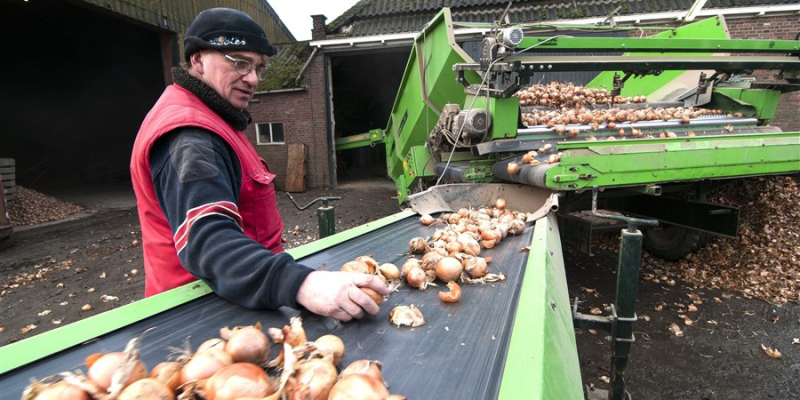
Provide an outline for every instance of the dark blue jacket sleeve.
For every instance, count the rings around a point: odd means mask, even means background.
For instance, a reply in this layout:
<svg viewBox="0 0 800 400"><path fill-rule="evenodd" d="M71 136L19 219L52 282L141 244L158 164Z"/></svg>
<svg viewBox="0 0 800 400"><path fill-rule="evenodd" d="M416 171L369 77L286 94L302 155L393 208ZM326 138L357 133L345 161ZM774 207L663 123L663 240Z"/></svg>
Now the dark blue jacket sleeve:
<svg viewBox="0 0 800 400"><path fill-rule="evenodd" d="M288 253L275 254L259 243L247 237L233 219L222 215L210 215L199 219L191 225L186 246L178 255L182 264L191 274L205 282L221 297L248 308L275 308L286 306L297 308L296 295L305 277L314 270L297 263ZM167 218L173 233L184 223L190 210L208 204L224 201L238 203L241 180L241 171L236 154L220 137L203 129L190 127L170 132L155 143L150 156L152 178L159 203Z"/></svg>

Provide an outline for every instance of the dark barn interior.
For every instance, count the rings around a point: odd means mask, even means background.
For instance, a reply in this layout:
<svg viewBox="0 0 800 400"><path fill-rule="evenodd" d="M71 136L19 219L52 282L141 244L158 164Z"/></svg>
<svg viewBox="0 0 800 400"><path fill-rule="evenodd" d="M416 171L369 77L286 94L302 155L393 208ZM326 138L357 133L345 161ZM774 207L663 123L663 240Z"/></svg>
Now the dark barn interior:
<svg viewBox="0 0 800 400"><path fill-rule="evenodd" d="M408 60L410 48L405 47L367 54L337 54L331 56L333 103L335 122L335 137L338 138L366 133L373 129L385 129L387 124L402 77ZM375 145L337 152L337 179L342 180L361 177L387 177L385 147L382 143Z"/></svg>
<svg viewBox="0 0 800 400"><path fill-rule="evenodd" d="M128 20L119 19L117 15L98 8L90 9L55 0L15 1L0 2L0 23L5 34L4 56L0 68L4 81L0 98L0 157L16 158L16 181L18 185L45 192L66 186L129 182L129 160L134 139L143 118L163 90L165 83L161 53L161 33Z"/></svg>

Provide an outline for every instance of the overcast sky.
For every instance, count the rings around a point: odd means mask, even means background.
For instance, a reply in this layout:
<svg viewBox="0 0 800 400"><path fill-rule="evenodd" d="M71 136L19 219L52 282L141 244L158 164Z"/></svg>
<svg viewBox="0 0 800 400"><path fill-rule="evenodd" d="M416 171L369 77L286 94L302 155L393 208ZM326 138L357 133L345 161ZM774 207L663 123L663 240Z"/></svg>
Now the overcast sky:
<svg viewBox="0 0 800 400"><path fill-rule="evenodd" d="M323 14L327 17L326 24L331 22L341 15L351 7L356 4L359 0L268 0L269 3L277 13L280 18L298 41L311 40L312 19L311 15Z"/></svg>

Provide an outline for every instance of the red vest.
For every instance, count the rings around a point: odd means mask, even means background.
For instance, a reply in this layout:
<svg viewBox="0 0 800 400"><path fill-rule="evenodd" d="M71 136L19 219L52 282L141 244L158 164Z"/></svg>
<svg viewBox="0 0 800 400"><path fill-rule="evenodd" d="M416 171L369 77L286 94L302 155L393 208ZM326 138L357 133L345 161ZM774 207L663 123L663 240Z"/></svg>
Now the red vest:
<svg viewBox="0 0 800 400"><path fill-rule="evenodd" d="M196 96L180 86L172 85L167 88L143 122L134 144L131 165L131 177L137 200L137 204L142 233L146 282L145 295L150 296L196 280L181 264L177 254L177 247L185 245L185 232L180 236L174 235L158 202L151 177L150 153L153 143L164 134L181 127L199 127L210 131L222 137L236 154L241 167L242 184L239 190L239 203L226 208L248 237L262 244L275 254L283 251L281 236L283 224L278 212L273 182L275 175L270 173L264 161L259 157L243 131L237 131L210 109Z"/></svg>

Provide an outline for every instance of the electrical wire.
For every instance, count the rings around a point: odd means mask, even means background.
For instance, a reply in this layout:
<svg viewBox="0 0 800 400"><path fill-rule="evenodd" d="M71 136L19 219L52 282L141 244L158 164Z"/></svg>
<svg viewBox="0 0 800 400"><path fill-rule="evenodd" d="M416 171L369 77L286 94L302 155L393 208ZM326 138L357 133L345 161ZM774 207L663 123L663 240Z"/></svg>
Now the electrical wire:
<svg viewBox="0 0 800 400"><path fill-rule="evenodd" d="M466 111L467 115L473 108L475 102L480 95L480 90L482 89L483 85L487 83L489 75L494 64L503 59L511 55L515 55L525 52L557 38L564 37L573 37L568 35L556 35L546 39L518 52L512 52L499 57L490 63L484 75L480 84L476 90L477 95L472 97L472 101ZM463 132L463 128L466 123L466 117L458 129L453 141L447 140L453 145L444 168L445 172L448 169L457 146L454 144L459 142ZM439 185L445 174L443 172L438 178L434 186ZM489 55L494 48L494 47L500 45L496 43L488 50ZM489 105L489 95L487 90L486 98L487 98L486 104ZM510 48L507 46L503 45L504 48ZM446 131L451 135L452 135L452 132ZM472 146L466 145L464 147L470 147Z"/></svg>

